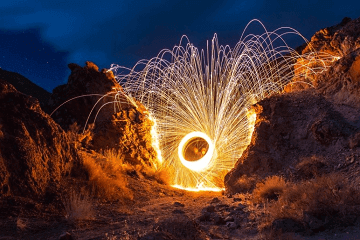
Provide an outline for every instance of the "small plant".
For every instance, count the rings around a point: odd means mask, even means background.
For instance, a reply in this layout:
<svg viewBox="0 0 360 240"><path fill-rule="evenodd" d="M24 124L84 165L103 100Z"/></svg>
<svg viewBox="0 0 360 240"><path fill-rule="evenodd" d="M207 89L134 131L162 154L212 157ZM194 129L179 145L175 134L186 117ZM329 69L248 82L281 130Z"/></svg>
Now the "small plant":
<svg viewBox="0 0 360 240"><path fill-rule="evenodd" d="M27 227L27 221L18 217L16 223L16 227L20 230L22 231L26 229Z"/></svg>
<svg viewBox="0 0 360 240"><path fill-rule="evenodd" d="M253 195L254 201L259 202L269 201L273 200L277 200L287 186L286 182L285 181L282 177L276 176L272 176L267 178L266 178L264 182L261 182L257 184L253 192Z"/></svg>
<svg viewBox="0 0 360 240"><path fill-rule="evenodd" d="M235 192L247 193L251 191L255 186L257 180L255 177L251 176L242 175L238 180L237 180L233 187L235 190L236 188Z"/></svg>
<svg viewBox="0 0 360 240"><path fill-rule="evenodd" d="M71 190L67 195L63 196L62 201L66 212L66 216L65 216L69 221L73 222L81 220L89 220L94 219L94 212L92 199L89 196L86 191L83 190L79 191Z"/></svg>

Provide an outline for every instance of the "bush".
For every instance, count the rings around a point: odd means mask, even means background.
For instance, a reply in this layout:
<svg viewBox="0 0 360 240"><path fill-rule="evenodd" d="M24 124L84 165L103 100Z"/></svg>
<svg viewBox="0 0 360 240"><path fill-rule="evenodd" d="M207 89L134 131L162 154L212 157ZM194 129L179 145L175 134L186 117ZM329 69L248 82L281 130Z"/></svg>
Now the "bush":
<svg viewBox="0 0 360 240"><path fill-rule="evenodd" d="M255 187L257 180L257 178L256 177L243 175L237 180L233 187L235 189L234 192L243 193L247 193L251 191Z"/></svg>
<svg viewBox="0 0 360 240"><path fill-rule="evenodd" d="M66 195L62 197L62 201L66 212L66 216L65 216L69 221L73 222L81 220L89 220L94 219L95 214L94 213L92 201L87 192L82 189L83 190L77 191L73 190L69 191Z"/></svg>
<svg viewBox="0 0 360 240"><path fill-rule="evenodd" d="M282 177L276 176L272 176L267 178L266 178L264 182L257 183L255 188L253 192L253 197L255 202L262 202L274 200L277 200L278 198L283 192L287 185L285 181Z"/></svg>
<svg viewBox="0 0 360 240"><path fill-rule="evenodd" d="M359 184L351 183L343 175L331 173L323 175L310 180L294 183L286 183L278 178L268 179L263 183L258 185L253 194L253 203L266 199L273 193L277 195L277 200L271 201L264 204L263 208L258 208L257 216L263 216L259 219L261 222L260 227L268 227L274 220L288 218L301 222L305 225L318 230L324 230L328 228L340 225L351 225L357 219L353 216L360 216L360 193ZM317 222L315 227L313 222Z"/></svg>
<svg viewBox="0 0 360 240"><path fill-rule="evenodd" d="M127 188L127 182L122 170L121 159L115 158L109 158L109 160L97 157L92 156L86 153L81 154L84 166L88 174L88 183L92 188L94 195L101 199L113 201L118 200L123 201L132 199L133 195L129 188Z"/></svg>

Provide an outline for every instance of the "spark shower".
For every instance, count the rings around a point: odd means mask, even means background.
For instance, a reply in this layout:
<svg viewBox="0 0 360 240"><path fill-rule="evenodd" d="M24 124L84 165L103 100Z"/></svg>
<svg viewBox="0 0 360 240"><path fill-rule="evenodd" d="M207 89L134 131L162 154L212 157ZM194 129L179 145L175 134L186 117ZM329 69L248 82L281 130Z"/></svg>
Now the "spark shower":
<svg viewBox="0 0 360 240"><path fill-rule="evenodd" d="M281 92L286 84L290 83L294 73L294 66L299 58L305 58L309 61L319 61L316 68L306 69L316 73L324 70L327 65L326 61L332 61L333 57L322 54L321 59L316 52L300 55L286 44L284 37L290 34L306 39L293 28L280 28L270 32L257 20L252 20L246 27L239 41L233 49L228 46L219 46L216 33L206 49L199 51L189 40L186 36L182 37L179 45L170 50L162 50L157 57L147 60L141 60L131 70L113 64L111 69L127 95L141 102L148 110L151 117L155 123L156 140L158 142L161 167L169 169L172 174L174 186L190 190L222 190L224 175L232 168L250 142L256 118L250 107L258 101L272 94ZM257 22L263 30L263 35L245 34L249 25Z"/></svg>

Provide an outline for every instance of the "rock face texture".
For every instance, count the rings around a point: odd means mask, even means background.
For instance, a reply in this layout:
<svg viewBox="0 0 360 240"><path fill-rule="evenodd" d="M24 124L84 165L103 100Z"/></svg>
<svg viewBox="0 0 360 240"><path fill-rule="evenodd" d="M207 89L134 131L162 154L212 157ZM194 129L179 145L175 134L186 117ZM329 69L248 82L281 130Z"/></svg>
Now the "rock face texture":
<svg viewBox="0 0 360 240"><path fill-rule="evenodd" d="M122 153L126 161L135 164L145 164L151 166L157 161L157 154L152 145L152 138L151 131L153 124L146 112L141 110L145 108L140 103L136 103L139 107L129 104L123 104L120 111L111 115L111 119L97 123L95 125L93 140L93 146L95 150L115 149Z"/></svg>
<svg viewBox="0 0 360 240"><path fill-rule="evenodd" d="M121 90L121 86L116 81L111 71L103 70L100 73L97 66L91 62L86 62L86 66L82 67L76 64L69 64L68 67L70 68L71 72L66 85L61 85L55 88L49 102L48 113L52 113L58 106L59 108L52 114L53 119L65 130L68 130L70 125L76 122L79 126L84 127L87 119L93 109L92 113L89 120L89 124L93 122L96 114L100 108L106 103L114 101L114 96L117 90ZM104 118L108 118L109 112L114 112L114 106L109 104L102 108L97 118L100 122ZM114 93L104 98L98 102L98 100L106 94L111 92ZM70 99L74 99L66 103L65 102Z"/></svg>
<svg viewBox="0 0 360 240"><path fill-rule="evenodd" d="M360 18L353 20L349 18L344 18L341 23L331 27L326 28L316 32L309 43L301 53L307 53L313 50L321 52L326 52L336 56L343 57L360 47L360 32L359 28L360 22Z"/></svg>
<svg viewBox="0 0 360 240"><path fill-rule="evenodd" d="M226 176L225 181L227 188L230 192L238 192L236 181L243 176L251 176L255 175L260 178L264 178L278 173L288 174L290 169L296 169L296 167L301 165L303 160L310 159L314 156L327 159L327 165L334 165L339 152L339 150L349 148L350 137L357 133L357 127L349 122L338 112L334 108L332 103L328 101L313 90L311 91L302 91L273 96L257 103L253 107L257 115L252 141L239 160L232 171Z"/></svg>
<svg viewBox="0 0 360 240"><path fill-rule="evenodd" d="M225 185L228 192L234 193L242 190L237 184L240 178L253 177L260 179L276 174L287 177L306 176L334 170L344 171L350 178L359 176L360 172L359 161L360 151L359 147L360 125L360 97L359 93L360 67L360 19L353 20L346 18L341 23L335 26L321 30L314 35L309 43L302 52L307 54L312 49L332 54L337 57L327 68L327 70L309 79L301 80L310 82L313 87L285 88L288 93L272 96L259 102L253 106L257 115L254 133L250 144L234 167L225 177ZM295 81L299 81L295 68Z"/></svg>
<svg viewBox="0 0 360 240"><path fill-rule="evenodd" d="M12 85L0 79L0 184L0 194L5 195L9 194L37 199L42 198L47 194L51 194L58 190L62 177L70 173L73 163L77 161L77 154L74 148L70 143L66 133L45 113L41 109L38 101L34 98L21 93L15 89Z"/></svg>
<svg viewBox="0 0 360 240"><path fill-rule="evenodd" d="M322 75L322 71L321 68L332 66L337 59L345 57L356 50L360 47L360 32L359 28L360 24L360 18L353 20L349 18L344 18L341 23L334 26L323 29L315 33L308 44L303 49L300 53L303 54L304 58L300 58L295 66L295 76L290 84L285 87L285 91L289 92L308 88L318 84L318 77ZM318 52L316 56L311 52ZM314 69L321 67L319 69L314 71Z"/></svg>
<svg viewBox="0 0 360 240"><path fill-rule="evenodd" d="M60 86L55 89L51 99L52 110L72 98L90 94L98 94L94 96L86 96L75 99L68 102L55 111L52 117L65 129L69 129L70 125L74 123L83 128L89 116L88 123L95 123L93 133L92 148L97 151L109 149L114 149L122 153L126 161L136 164L144 164L151 165L156 162L157 154L152 145L152 138L151 131L153 124L145 108L141 103L129 98L122 92L122 88L116 81L112 72L105 70L99 72L98 68L94 63L86 62L86 67L81 67L75 64L69 64L69 67L72 71L67 84ZM105 93L110 95L97 102Z"/></svg>

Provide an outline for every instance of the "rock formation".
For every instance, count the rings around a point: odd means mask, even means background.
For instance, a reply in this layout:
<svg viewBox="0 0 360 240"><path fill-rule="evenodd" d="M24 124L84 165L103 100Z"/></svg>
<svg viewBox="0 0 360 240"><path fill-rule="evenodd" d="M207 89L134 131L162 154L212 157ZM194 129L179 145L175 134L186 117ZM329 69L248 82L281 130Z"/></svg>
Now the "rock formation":
<svg viewBox="0 0 360 240"><path fill-rule="evenodd" d="M129 98L122 92L121 87L116 81L112 72L104 69L100 72L95 64L91 62L86 62L86 67L81 67L75 64L69 64L69 67L72 71L67 84L55 88L51 100L52 110L68 100L79 96L91 94L98 94L95 96L86 96L75 99L68 102L55 111L52 116L64 129L68 129L74 123L83 128L89 115L90 115L88 123L96 123L93 132L92 148L97 151L109 149L115 149L124 155L126 161L135 164L144 164L151 165L156 162L157 154L152 145L152 137L150 133L153 125L145 108L141 103ZM97 102L102 96L109 93L108 96ZM115 94L120 103L115 103Z"/></svg>
<svg viewBox="0 0 360 240"><path fill-rule="evenodd" d="M254 133L250 144L234 167L225 178L225 184L228 192L232 193L241 191L238 182L241 177L253 177L262 179L270 175L282 175L287 177L304 176L310 172L304 173L304 168L319 173L323 171L327 172L335 170L343 171L350 177L357 177L360 169L359 164L355 164L360 156L359 139L360 94L359 90L360 70L360 19L351 20L346 17L341 23L335 26L318 31L312 38L308 45L303 49L302 54L308 53L312 49L329 53L337 57L332 64L328 66L327 70L309 79L302 77L301 81L311 82L312 87L286 87L283 95L275 95L261 101L253 106L257 115ZM300 74L295 67L295 74L294 81L299 81ZM291 86L298 86L296 83ZM350 173L350 164L352 168Z"/></svg>
<svg viewBox="0 0 360 240"><path fill-rule="evenodd" d="M0 184L0 194L5 195L9 194L37 199L43 199L45 195L52 194L58 190L61 181L64 176L70 173L73 163L78 161L76 152L74 148L70 143L66 133L45 113L41 109L38 101L34 98L21 93L15 89L12 85L0 79Z"/></svg>
<svg viewBox="0 0 360 240"><path fill-rule="evenodd" d="M294 69L295 75L292 82L287 86L285 87L285 91L289 92L290 91L305 89L317 84L318 79L317 78L322 75L320 70L313 70L317 67L332 66L335 61L348 55L360 47L360 32L359 28L360 24L360 19L351 20L350 18L344 18L340 24L320 30L314 34L310 42L299 52L305 56L299 59ZM313 52L318 52L316 56L311 53ZM326 61L321 61L326 59Z"/></svg>
<svg viewBox="0 0 360 240"><path fill-rule="evenodd" d="M97 112L103 104L108 103L114 100L114 96L117 90L121 90L121 86L116 81L111 71L103 70L100 73L97 66L91 62L86 62L86 67L81 67L76 64L70 64L67 66L71 69L71 73L68 79L68 83L55 88L49 102L49 114L62 104L64 104L52 114L53 119L58 123L59 123L64 130L68 130L70 126L76 122L79 126L84 127L87 119L90 114L93 107L96 106L89 119L89 123L92 123ZM114 112L114 106L109 104L102 109L97 119L99 122L111 116L108 112ZM97 102L101 97L110 92L115 93L104 98L96 105ZM66 103L65 102L70 99L74 99Z"/></svg>

